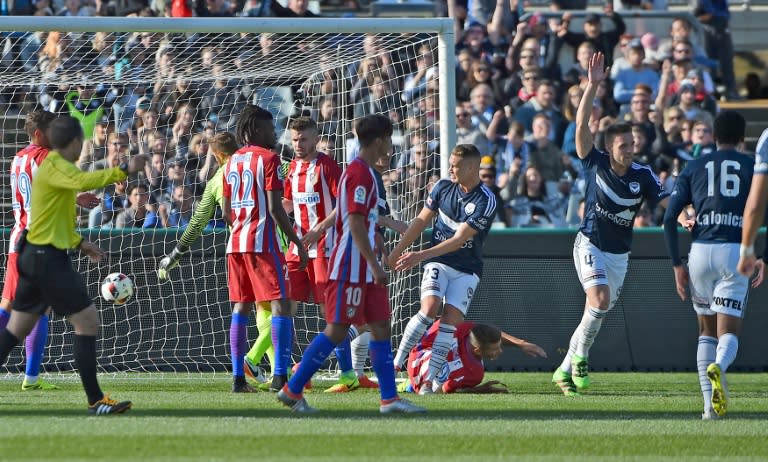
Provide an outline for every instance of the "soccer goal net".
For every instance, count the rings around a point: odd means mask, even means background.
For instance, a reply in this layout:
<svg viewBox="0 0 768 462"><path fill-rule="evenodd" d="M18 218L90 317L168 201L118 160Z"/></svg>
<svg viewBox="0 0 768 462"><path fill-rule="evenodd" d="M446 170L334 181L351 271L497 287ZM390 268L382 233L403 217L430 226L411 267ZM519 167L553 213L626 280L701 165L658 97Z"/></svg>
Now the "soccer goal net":
<svg viewBox="0 0 768 462"><path fill-rule="evenodd" d="M161 371L184 372L226 371L230 366L228 338L231 308L228 298L224 246L227 234L219 213L165 284L156 277L157 261L174 247L205 186L217 168L207 143L216 132L234 131L240 111L247 104L257 104L274 114L279 142L276 149L286 163L293 157L287 124L300 114L316 119L321 133L319 149L345 165L356 155L358 147L353 130L356 119L372 113L387 114L395 125L394 154L383 176L393 217L408 222L421 208L430 186L440 175L440 163L454 143L454 78L452 21L447 19L330 19L296 20L235 18L214 19L2 17L0 23L5 39L0 69L0 111L3 115L2 174L5 248L13 221L9 166L14 153L30 142L23 130L25 115L41 108L79 118L87 140L77 166L86 171L118 165L127 155L146 154L152 158L142 174L95 192L102 198L100 207L80 211L81 232L109 252L97 266L82 258L75 261L99 307L103 323L99 346L102 371ZM419 269L389 277L393 314L393 342L397 342L407 319L418 309ZM72 369L72 328L54 314L44 366L48 372ZM116 270L129 275L137 286L136 296L125 306L113 306L96 297L103 277ZM325 324L316 304L301 304L295 319L297 336L296 356ZM5 369L14 373L24 367L21 348L12 355ZM247 333L251 342L258 336L253 316ZM121 213L130 207L144 212Z"/></svg>

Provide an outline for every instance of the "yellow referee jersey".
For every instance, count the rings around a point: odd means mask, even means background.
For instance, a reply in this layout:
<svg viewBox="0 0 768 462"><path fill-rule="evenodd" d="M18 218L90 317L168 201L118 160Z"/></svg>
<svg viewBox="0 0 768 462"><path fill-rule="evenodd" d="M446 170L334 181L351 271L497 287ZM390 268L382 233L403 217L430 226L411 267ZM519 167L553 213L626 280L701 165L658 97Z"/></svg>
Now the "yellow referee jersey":
<svg viewBox="0 0 768 462"><path fill-rule="evenodd" d="M92 172L83 172L55 151L51 151L36 171L32 183L31 205L27 241L36 245L50 245L63 250L78 247L82 238L75 232L76 216L76 196L78 192L94 189L125 179L127 175L118 168L105 169Z"/></svg>

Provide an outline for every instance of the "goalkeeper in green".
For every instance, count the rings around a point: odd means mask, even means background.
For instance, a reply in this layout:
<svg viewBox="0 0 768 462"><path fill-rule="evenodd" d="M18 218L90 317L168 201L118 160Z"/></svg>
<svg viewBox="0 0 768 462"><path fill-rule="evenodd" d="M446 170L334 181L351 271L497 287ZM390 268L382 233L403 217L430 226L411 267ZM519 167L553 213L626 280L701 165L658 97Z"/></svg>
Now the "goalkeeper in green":
<svg viewBox="0 0 768 462"><path fill-rule="evenodd" d="M168 272L177 266L181 258L200 235L214 215L218 204L221 208L223 201L223 183L224 165L232 154L239 149L235 135L228 132L223 132L215 135L210 143L210 149L216 160L218 168L207 184L200 201L189 223L174 249L170 254L161 259L158 269L158 280L163 281L168 280ZM259 334L254 346L254 356L260 359L266 352L270 364L274 364L274 350L271 339L271 307L269 302L259 302L256 311L257 326ZM255 391L247 383L238 385L233 387L233 392L248 392ZM265 381L267 377L251 376L258 381Z"/></svg>

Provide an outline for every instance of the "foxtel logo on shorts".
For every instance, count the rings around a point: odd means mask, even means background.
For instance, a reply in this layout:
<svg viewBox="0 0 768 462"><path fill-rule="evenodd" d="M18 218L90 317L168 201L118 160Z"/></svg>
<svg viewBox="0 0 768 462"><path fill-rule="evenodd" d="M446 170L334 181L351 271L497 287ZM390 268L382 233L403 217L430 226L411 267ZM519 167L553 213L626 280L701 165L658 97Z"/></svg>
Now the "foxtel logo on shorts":
<svg viewBox="0 0 768 462"><path fill-rule="evenodd" d="M723 297L713 297L713 304L724 307L725 308L729 308L734 309L740 311L742 310L742 301Z"/></svg>

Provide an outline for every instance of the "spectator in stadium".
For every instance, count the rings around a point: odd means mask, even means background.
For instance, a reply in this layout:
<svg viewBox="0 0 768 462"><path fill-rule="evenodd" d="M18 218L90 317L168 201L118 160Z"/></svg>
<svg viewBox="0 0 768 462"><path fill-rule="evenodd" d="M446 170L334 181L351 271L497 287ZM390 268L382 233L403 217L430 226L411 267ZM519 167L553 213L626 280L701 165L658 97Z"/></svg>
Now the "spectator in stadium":
<svg viewBox="0 0 768 462"><path fill-rule="evenodd" d="M309 0L287 0L287 8L282 6L278 1L271 0L267 0L273 16L278 17L290 17L307 18L322 17L314 13L308 9L309 4Z"/></svg>
<svg viewBox="0 0 768 462"><path fill-rule="evenodd" d="M334 134L338 133L339 120L338 119L335 95L323 95L318 101L317 120L319 132L323 134Z"/></svg>
<svg viewBox="0 0 768 462"><path fill-rule="evenodd" d="M621 37L626 31L626 26L620 14L616 13L613 9L613 4L610 2L604 4L604 14L613 22L614 28L607 32L602 30L601 17L595 13L590 13L585 17L584 22L583 33L573 32L568 30L573 15L569 12L564 13L562 17L562 23L557 34L565 43L569 45L575 50L582 42L587 41L591 42L597 51L604 54L609 65L613 62L613 52Z"/></svg>
<svg viewBox="0 0 768 462"><path fill-rule="evenodd" d="M37 67L44 79L49 80L54 80L57 76L60 77L65 73L74 71L77 67L79 59L73 55L70 48L71 40L66 33L54 31L50 31L47 35L46 39L38 58Z"/></svg>
<svg viewBox="0 0 768 462"><path fill-rule="evenodd" d="M112 228L116 217L120 212L130 206L130 202L127 191L129 181L126 179L104 187L102 195L101 205L91 210L88 223L89 228ZM98 213L93 212L98 209Z"/></svg>
<svg viewBox="0 0 768 462"><path fill-rule="evenodd" d="M518 172L527 168L528 160L530 156L531 144L525 141L525 130L522 124L514 120L510 125L505 137L504 143L496 156L495 164L497 169L497 183L499 187L503 189L511 179L511 174L514 162L518 164L515 168Z"/></svg>
<svg viewBox="0 0 768 462"><path fill-rule="evenodd" d="M560 184L566 170L573 179L577 174L570 157L564 154L557 145L550 140L551 122L546 114L540 113L534 116L528 162L528 166L535 167L541 175L545 184L548 195L553 196L560 194L567 195L568 191L565 185Z"/></svg>
<svg viewBox="0 0 768 462"><path fill-rule="evenodd" d="M690 40L685 39L677 40L672 43L671 54L666 56L671 56L672 63L679 63L685 68L685 72L674 73L674 76L680 80L687 77L687 73L694 69L699 69L702 73L704 83L704 87L707 93L712 94L714 93L715 88L712 76L706 63L702 63L695 55L696 49ZM690 60L690 65L687 64Z"/></svg>
<svg viewBox="0 0 768 462"><path fill-rule="evenodd" d="M107 88L103 85L95 86L86 74L78 74L77 79L76 90L67 92L61 101L55 99L52 104L61 111L69 114L80 122L86 137L85 140L90 140L93 136L95 124L109 114L112 106L115 102L118 96L117 90L111 88Z"/></svg>
<svg viewBox="0 0 768 462"><path fill-rule="evenodd" d="M83 151L77 162L77 166L82 170L86 171L90 171L93 163L104 158L108 149L109 138L113 132L110 131L111 127L108 119L104 118L95 123L93 137L88 142L84 142Z"/></svg>
<svg viewBox="0 0 768 462"><path fill-rule="evenodd" d="M564 134L562 148L563 152L573 158L576 158L575 139L575 125L576 110L580 100L583 95L583 89L578 85L574 85L569 87L563 100L561 112L567 124Z"/></svg>
<svg viewBox="0 0 768 462"><path fill-rule="evenodd" d="M620 71L631 67L629 63L629 44L635 37L631 34L624 34L620 36L619 45L620 55L615 57L610 69L610 75L612 80L615 80L617 74Z"/></svg>
<svg viewBox="0 0 768 462"><path fill-rule="evenodd" d="M39 71L38 66L38 57L45 42L48 33L43 31L36 31L38 32L28 33L26 36L21 42L18 59L25 71L31 72L35 72Z"/></svg>
<svg viewBox="0 0 768 462"><path fill-rule="evenodd" d="M693 13L701 23L704 31L706 52L707 56L716 59L719 64L719 73L723 83L726 88L725 97L729 99L741 99L736 92L734 69L734 54L732 37L729 26L730 16L728 0L697 0L692 3Z"/></svg>
<svg viewBox="0 0 768 462"><path fill-rule="evenodd" d="M234 15L230 2L226 0L195 0L195 12L198 17L233 17Z"/></svg>
<svg viewBox="0 0 768 462"><path fill-rule="evenodd" d="M202 133L197 133L192 136L189 143L187 159L189 163L190 170L199 172L205 162L209 149L209 141L207 136Z"/></svg>
<svg viewBox="0 0 768 462"><path fill-rule="evenodd" d="M495 360L502 354L502 344L514 345L528 356L546 358L547 354L540 346L510 335L493 326L471 322L464 322L457 326L446 364L447 381L435 392L442 393L508 393L508 388L503 383L493 380L482 383L485 369L484 360ZM424 364L429 362L434 341L438 334L441 321L436 321L421 340L417 346L412 349L408 359L407 369L409 378L410 391L419 393L422 386L432 386L424 377Z"/></svg>
<svg viewBox="0 0 768 462"><path fill-rule="evenodd" d="M651 97L652 89L642 84L637 85L629 102L629 107L626 112L619 117L620 121L634 125L638 125L642 126L646 133L646 137L651 144L655 141L656 133L655 125L650 121Z"/></svg>
<svg viewBox="0 0 768 462"><path fill-rule="evenodd" d="M706 90L704 83L703 72L701 69L693 68L687 73L686 78L683 82L689 82L695 89L695 106L707 112L712 119L716 116L719 109L716 101ZM679 90L677 95L672 97L670 104L673 105L679 105L681 98ZM699 118L697 117L688 117L691 118Z"/></svg>
<svg viewBox="0 0 768 462"><path fill-rule="evenodd" d="M494 105L494 98L491 87L486 84L479 84L472 89L470 99L470 110L472 113L472 121L473 125L478 127L482 131L486 132L490 124L496 109Z"/></svg>
<svg viewBox="0 0 768 462"><path fill-rule="evenodd" d="M651 96L653 99L658 92L659 78L659 74L655 71L649 68L644 64L645 56L645 50L639 39L633 39L628 45L628 58L629 68L621 70L616 74L613 91L614 99L617 103L621 105L629 103L638 85L645 85L651 89Z"/></svg>
<svg viewBox="0 0 768 462"><path fill-rule="evenodd" d="M171 147L175 152L176 158L187 158L189 142L192 136L198 129L195 125L195 120L197 111L193 101L181 105L175 115L176 119L171 130L171 137L170 141Z"/></svg>
<svg viewBox="0 0 768 462"><path fill-rule="evenodd" d="M246 102L242 98L239 87L242 82L238 79L230 79L225 76L225 70L223 64L218 62L213 64L210 74L216 77L212 85L206 90L202 92L198 113L211 123L214 129L218 131L224 131L232 129L236 124L236 119L242 108Z"/></svg>
<svg viewBox="0 0 768 462"><path fill-rule="evenodd" d="M541 73L540 69L535 67L522 70L519 74L520 85L516 92L509 100L509 106L513 114L519 108L533 99L536 95L538 85L541 80Z"/></svg>
<svg viewBox="0 0 768 462"><path fill-rule="evenodd" d="M536 67L541 69L541 73L544 78L559 80L561 71L558 61L558 56L561 45L561 41L557 38L556 31L559 27L554 18L548 23L543 15L534 13L527 22L518 23L514 37L507 51L505 63L510 74L514 75L517 71L526 69L530 67Z"/></svg>
<svg viewBox="0 0 768 462"><path fill-rule="evenodd" d="M640 164L647 165L654 168L656 159L656 154L652 151L652 147L646 137L646 133L643 127L639 125L632 125L633 147L633 157L635 161Z"/></svg>
<svg viewBox="0 0 768 462"><path fill-rule="evenodd" d="M487 33L486 26L478 22L469 22L464 30L458 32L459 42L456 47L456 52L466 49L471 55L473 59L482 59L486 60L493 55L495 43L492 43Z"/></svg>
<svg viewBox="0 0 768 462"><path fill-rule="evenodd" d="M564 132L566 126L566 122L559 110L555 104L555 87L553 83L547 80L538 82L535 96L516 110L514 114L514 120L519 121L526 129L526 135L532 134L532 128L534 117L538 114L543 113L550 119L551 127L549 134L549 139L554 142L557 146L561 146Z"/></svg>
<svg viewBox="0 0 768 462"><path fill-rule="evenodd" d="M140 127L136 131L136 143L139 154L148 154L151 152L149 134L158 131L159 115L156 109L150 104L149 108L142 114L142 122ZM140 104L143 104L143 101L139 101Z"/></svg>
<svg viewBox="0 0 768 462"><path fill-rule="evenodd" d="M501 192L501 197L507 202L510 227L565 227L565 207L567 199L560 195L547 195L547 188L541 173L533 166L527 167L522 178L516 164L514 164L510 172L510 177L515 180L508 183L506 190Z"/></svg>
<svg viewBox="0 0 768 462"><path fill-rule="evenodd" d="M592 57L588 71L588 82L577 112L577 153L582 162L587 184L585 216L574 244L574 263L585 293L585 304L578 306L583 315L571 338L569 348L562 362L551 378L565 396L573 396L590 386L589 367L589 352L607 314L614 305L624 282L632 236L632 221L643 200L648 200L653 206L667 199L668 194L663 189L658 179L650 169L632 169L632 145L631 128L625 124L614 124L606 130L606 153L596 149L589 125L598 82L608 78L605 57L599 52Z"/></svg>
<svg viewBox="0 0 768 462"><path fill-rule="evenodd" d="M171 205L165 226L170 227L185 228L189 223L192 217L194 207L196 203L195 198L190 187L182 184L177 184L173 190Z"/></svg>
<svg viewBox="0 0 768 462"><path fill-rule="evenodd" d="M501 86L502 82L498 79L492 79L494 71L491 64L483 60L474 60L470 66L469 72L464 80L461 84L457 96L457 100L462 101L468 101L470 98L471 90L479 84L486 84L490 86L492 90L494 98L494 105L498 107L502 106L505 100L504 95L504 91Z"/></svg>
<svg viewBox="0 0 768 462"><path fill-rule="evenodd" d="M91 7L87 5L82 5L80 0L64 0L63 3L64 6L59 10L56 13L57 16L93 16L93 11Z"/></svg>
<svg viewBox="0 0 768 462"><path fill-rule="evenodd" d="M689 81L684 80L675 99L677 100L677 107L681 109L684 113L686 118L691 120L700 119L707 119L711 120L714 117L708 112L703 109L697 104L696 97L697 90L694 84Z"/></svg>
<svg viewBox="0 0 768 462"><path fill-rule="evenodd" d="M139 183L135 183L128 188L128 200L131 206L121 210L115 218L113 227L117 229L130 228L151 228L162 227L162 221L159 215L155 210L155 206L149 203L150 196L149 191L146 185Z"/></svg>
<svg viewBox="0 0 768 462"><path fill-rule="evenodd" d="M355 104L355 119L359 118L369 114L387 114L396 126L402 123L404 116L401 105L395 91L392 88L392 82L388 80L384 80L385 76L377 75L372 78L370 89L364 97ZM336 130L327 132L334 134ZM330 129L336 127L327 127ZM335 113L335 105L333 109Z"/></svg>
<svg viewBox="0 0 768 462"><path fill-rule="evenodd" d="M501 227L506 227L506 209L502 206L503 202L500 193L500 189L497 185L497 171L494 160L492 156L482 156L479 171L479 176L482 182L494 195L496 199L496 203L500 205L497 208L497 213L491 225L492 228Z"/></svg>
<svg viewBox="0 0 768 462"><path fill-rule="evenodd" d="M402 100L407 103L413 102L426 93L427 81L429 77L428 73L430 69L433 74L436 70L434 67L435 62L433 52L429 45L424 44L419 48L415 59L416 67L416 71L405 77L402 90Z"/></svg>
<svg viewBox="0 0 768 462"><path fill-rule="evenodd" d="M462 103L458 103L455 110L456 118L456 126L457 144L471 144L477 147L481 153L489 152L489 143L485 134L476 126L472 122L471 113L467 104Z"/></svg>
<svg viewBox="0 0 768 462"><path fill-rule="evenodd" d="M87 171L93 171L112 168L116 167L128 160L129 153L129 143L127 135L111 132L107 137L106 153L103 159L97 160L87 165L83 165L83 167L88 167Z"/></svg>
<svg viewBox="0 0 768 462"><path fill-rule="evenodd" d="M563 83L569 88L575 85L579 85L587 78L586 71L589 60L592 55L595 51L594 46L591 42L585 41L580 44L576 52L576 60L570 69L566 71L563 77Z"/></svg>
<svg viewBox="0 0 768 462"><path fill-rule="evenodd" d="M668 170L671 166L671 160L676 156L676 152L683 142L682 131L684 124L682 123L686 120L685 115L681 109L673 106L664 110L661 123L656 122L657 130L657 136L652 146L652 151L659 155L658 160L655 166L656 171L661 171Z"/></svg>

